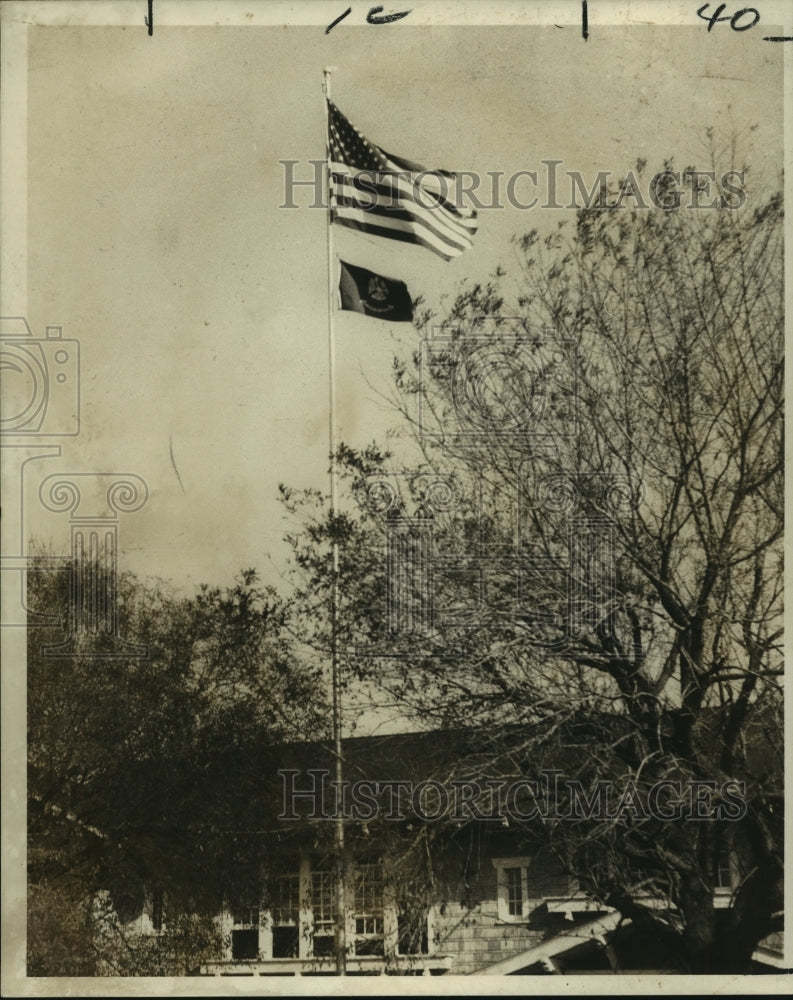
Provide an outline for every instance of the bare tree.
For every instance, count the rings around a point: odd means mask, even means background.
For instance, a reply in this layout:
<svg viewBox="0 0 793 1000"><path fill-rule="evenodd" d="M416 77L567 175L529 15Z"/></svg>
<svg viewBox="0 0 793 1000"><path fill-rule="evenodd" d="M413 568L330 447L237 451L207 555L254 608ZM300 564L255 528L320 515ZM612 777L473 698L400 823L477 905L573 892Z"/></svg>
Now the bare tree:
<svg viewBox="0 0 793 1000"><path fill-rule="evenodd" d="M729 189L688 168L681 183L697 197L667 198L668 209L641 209L625 184L541 241L536 231L516 240L518 267L462 292L444 317L421 318L422 346L408 363L396 359L394 399L421 457L408 471L374 448L338 455L362 504L328 523L316 511L312 535L295 536L296 555L317 596L325 584L324 542L335 533L343 545L342 579L350 666L427 724L486 726L494 755L553 766L556 755L579 748L579 776L589 793L607 778L621 795L628 784L642 799L663 781L708 799L711 819L666 821L637 806L611 820L548 824L545 833L589 891L639 923L647 922L672 943L681 969L699 972L745 970L758 940L778 925L782 879L782 729L781 716L783 316L782 213L779 194L744 202ZM514 728L499 750L493 722L525 724L522 755L515 755ZM727 909L714 909L714 889L728 877L733 890ZM721 796L724 788L740 789L745 808L735 809ZM416 555L423 544L431 575L415 573ZM675 177L669 162L658 175L661 195ZM411 565L393 569L397 548Z"/></svg>

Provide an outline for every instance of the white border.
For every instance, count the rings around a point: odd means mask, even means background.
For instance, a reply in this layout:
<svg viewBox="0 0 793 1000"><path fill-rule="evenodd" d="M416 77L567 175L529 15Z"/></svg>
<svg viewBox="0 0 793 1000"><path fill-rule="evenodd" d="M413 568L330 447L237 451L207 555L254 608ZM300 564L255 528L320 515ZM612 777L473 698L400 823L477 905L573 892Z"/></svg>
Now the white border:
<svg viewBox="0 0 793 1000"><path fill-rule="evenodd" d="M490 979L448 976L402 981L394 977L335 980L238 978L176 979L144 978L37 979L24 976L25 852L25 671L16 666L26 660L23 629L4 629L2 687L3 812L2 991L4 996L79 996L344 995L405 992L418 995L480 994L483 990L502 995L613 994L761 994L790 991L790 981L785 975L721 976L494 977ZM0 7L2 22L2 88L0 92L0 142L2 243L0 247L0 315L25 315L27 292L27 29L32 26L129 26L145 31L146 0L5 0ZM263 0L154 0L154 31L172 26L249 27L268 25L327 25L350 4L349 0L301 0L291 3ZM511 0L431 3L427 0L387 6L386 10L411 9L408 25L581 25L580 0L554 0L544 3ZM590 0L587 11L590 35L605 25L703 25L695 13L702 3L675 3L664 0ZM785 188L787 205L793 204L793 190L790 123L793 116L793 41L785 45L785 158L788 169ZM793 5L783 0L753 0L765 24L784 25L783 34L793 36ZM786 302L793 301L793 253L786 259ZM790 860L790 831L793 824L793 809L788 795L786 860ZM786 729L793 725L793 696L786 692ZM793 913L793 879L786 879L786 908ZM793 310L786 309L786 334L793 340ZM785 964L793 967L793 942L788 934ZM755 29L747 35L747 44L763 44ZM355 15L363 18L370 5L353 5ZM789 247L791 220L788 215L785 230ZM786 573L786 594L790 591L790 569ZM388 30L400 30L398 21ZM786 538L786 555L792 551ZM793 652L788 635L787 651Z"/></svg>

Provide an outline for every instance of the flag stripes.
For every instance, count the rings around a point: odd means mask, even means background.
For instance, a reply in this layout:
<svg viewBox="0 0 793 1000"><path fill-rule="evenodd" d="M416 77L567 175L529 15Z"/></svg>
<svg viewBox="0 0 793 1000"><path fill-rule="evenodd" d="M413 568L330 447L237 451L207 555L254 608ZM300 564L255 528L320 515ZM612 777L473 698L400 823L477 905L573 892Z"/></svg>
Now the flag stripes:
<svg viewBox="0 0 793 1000"><path fill-rule="evenodd" d="M419 203L412 184L408 185L403 178L377 176L377 184L372 181L373 174L363 171L353 175L333 162L330 167L333 181L334 219L344 225L369 222L372 226L409 232L415 226L417 237L423 237L436 252L448 258L458 255L471 246L476 226L469 228L468 220L450 221L448 214L442 207L424 207L431 204L424 195Z"/></svg>
<svg viewBox="0 0 793 1000"><path fill-rule="evenodd" d="M478 225L475 211L455 205L446 195L456 182L457 175L446 171L426 171L419 165L388 154L367 139L345 118L332 102L328 101L331 218L333 222L374 235L422 245L449 261L471 246Z"/></svg>

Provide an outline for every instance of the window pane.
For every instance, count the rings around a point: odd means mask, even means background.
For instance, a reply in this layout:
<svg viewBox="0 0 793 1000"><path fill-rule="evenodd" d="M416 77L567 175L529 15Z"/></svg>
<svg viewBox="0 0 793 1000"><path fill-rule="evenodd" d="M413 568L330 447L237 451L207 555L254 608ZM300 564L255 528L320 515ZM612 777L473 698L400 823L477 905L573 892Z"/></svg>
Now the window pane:
<svg viewBox="0 0 793 1000"><path fill-rule="evenodd" d="M362 864L356 869L355 888L355 913L362 914L381 913L383 905L383 887L381 866L377 864Z"/></svg>
<svg viewBox="0 0 793 1000"><path fill-rule="evenodd" d="M718 864L716 872L716 887L726 889L732 888L731 857L729 848L722 848L719 853Z"/></svg>
<svg viewBox="0 0 793 1000"><path fill-rule="evenodd" d="M254 960L258 958L258 930L254 929L238 929L232 931L232 957L237 960Z"/></svg>
<svg viewBox="0 0 793 1000"><path fill-rule="evenodd" d="M380 956L384 955L384 942L382 937L367 937L356 939L354 951L356 955L375 955Z"/></svg>
<svg viewBox="0 0 793 1000"><path fill-rule="evenodd" d="M274 958L294 958L298 957L298 928L295 926L275 926L272 932L272 953Z"/></svg>
<svg viewBox="0 0 793 1000"><path fill-rule="evenodd" d="M155 890L153 894L152 907L152 925L154 930L158 932L162 930L163 924L163 912L164 900L162 890Z"/></svg>
<svg viewBox="0 0 793 1000"><path fill-rule="evenodd" d="M334 939L335 931L334 910L335 906L334 881L334 875L332 871L315 870L312 874L312 884L311 901L314 927L313 940L313 953L315 957L322 957L334 955Z"/></svg>
<svg viewBox="0 0 793 1000"><path fill-rule="evenodd" d="M333 908L334 891L333 880L333 873L329 871L314 871L312 875L312 908L315 922L332 922L334 917Z"/></svg>
<svg viewBox="0 0 793 1000"><path fill-rule="evenodd" d="M244 906L233 911L233 921L235 925L243 927L257 927L259 923L259 910L258 906Z"/></svg>
<svg viewBox="0 0 793 1000"><path fill-rule="evenodd" d="M427 916L425 912L404 907L398 915L398 953L402 955L428 955L428 941Z"/></svg>
<svg viewBox="0 0 793 1000"><path fill-rule="evenodd" d="M313 941L313 953L315 957L332 957L335 953L335 940L333 935L319 936L315 935Z"/></svg>
<svg viewBox="0 0 793 1000"><path fill-rule="evenodd" d="M380 955L384 954L383 929L383 882L381 865L374 863L363 863L358 865L355 875L354 909L356 940L354 944L354 953L358 955Z"/></svg>
<svg viewBox="0 0 793 1000"><path fill-rule="evenodd" d="M299 877L296 873L278 876L274 881L272 887L272 914L273 924L277 926L296 925L298 921L299 911Z"/></svg>
<svg viewBox="0 0 793 1000"><path fill-rule="evenodd" d="M523 916L522 877L521 868L509 868L504 870L506 880L508 913L512 916Z"/></svg>

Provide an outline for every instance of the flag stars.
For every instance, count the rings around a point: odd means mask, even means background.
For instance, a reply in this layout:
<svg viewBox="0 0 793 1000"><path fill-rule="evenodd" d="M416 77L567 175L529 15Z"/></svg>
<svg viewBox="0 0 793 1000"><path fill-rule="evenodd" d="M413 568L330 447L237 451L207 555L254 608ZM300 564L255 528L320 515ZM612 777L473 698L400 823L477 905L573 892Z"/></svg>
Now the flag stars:
<svg viewBox="0 0 793 1000"><path fill-rule="evenodd" d="M420 244L448 260L470 247L476 228L476 213L467 207L461 211L437 190L437 185L426 178L419 184L415 180L417 173L426 173L422 167L391 159L387 153L360 133L329 101L329 155L332 161L332 222L382 237ZM434 193L435 201L430 209L418 191ZM444 171L434 171L450 178L457 175ZM360 189L367 191L367 197L361 198ZM378 187L371 188L373 179Z"/></svg>

